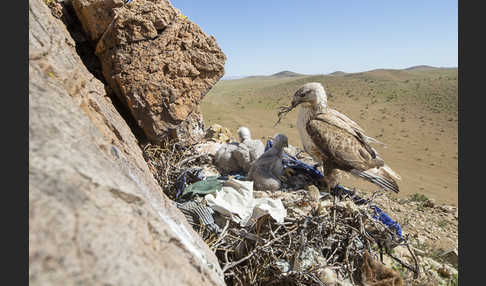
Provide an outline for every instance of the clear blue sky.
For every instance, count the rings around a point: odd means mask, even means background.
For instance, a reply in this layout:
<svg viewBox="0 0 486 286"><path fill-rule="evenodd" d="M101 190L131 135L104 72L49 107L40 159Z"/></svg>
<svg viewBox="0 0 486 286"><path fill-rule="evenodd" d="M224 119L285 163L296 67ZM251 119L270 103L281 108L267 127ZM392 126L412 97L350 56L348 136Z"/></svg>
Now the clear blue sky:
<svg viewBox="0 0 486 286"><path fill-rule="evenodd" d="M440 67L458 67L458 2L447 0L397 0L333 0L171 0L172 4L191 20L200 26L206 34L215 36L219 45L227 57L225 76L252 75L268 75L284 70L308 74L325 74L339 70L347 72L357 72L380 68L405 68L416 65L428 65Z"/></svg>

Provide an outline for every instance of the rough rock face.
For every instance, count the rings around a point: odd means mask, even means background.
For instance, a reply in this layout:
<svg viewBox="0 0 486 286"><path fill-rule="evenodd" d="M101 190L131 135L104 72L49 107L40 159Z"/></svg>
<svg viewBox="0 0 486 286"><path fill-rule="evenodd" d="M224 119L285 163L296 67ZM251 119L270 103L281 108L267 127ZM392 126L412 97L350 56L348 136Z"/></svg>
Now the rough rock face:
<svg viewBox="0 0 486 286"><path fill-rule="evenodd" d="M72 1L72 4L83 27L93 42L97 42L101 37L108 26L113 20L115 16L115 9L123 6L125 0L106 0L102 1L92 0L81 0L77 1Z"/></svg>
<svg viewBox="0 0 486 286"><path fill-rule="evenodd" d="M75 44L61 21L54 18L42 0L29 0L29 279L30 285L224 285L220 267L215 256L193 230L170 200L165 196L146 165L136 139L105 93L103 84L90 74L75 51Z"/></svg>
<svg viewBox="0 0 486 286"><path fill-rule="evenodd" d="M212 141L220 143L226 143L235 142L237 141L229 129L222 126L218 124L212 124L206 131L205 138Z"/></svg>
<svg viewBox="0 0 486 286"><path fill-rule="evenodd" d="M73 0L73 5L79 18L87 32L95 41L102 35L97 44L96 53L102 63L104 77L115 92L126 103L135 119L145 132L148 138L155 143L160 142L167 136L191 143L197 142L204 134L201 114L199 110L200 101L209 90L224 74L224 65L226 58L213 37L208 37L200 28L185 17L166 0L138 0L122 6L122 1L84 0Z"/></svg>

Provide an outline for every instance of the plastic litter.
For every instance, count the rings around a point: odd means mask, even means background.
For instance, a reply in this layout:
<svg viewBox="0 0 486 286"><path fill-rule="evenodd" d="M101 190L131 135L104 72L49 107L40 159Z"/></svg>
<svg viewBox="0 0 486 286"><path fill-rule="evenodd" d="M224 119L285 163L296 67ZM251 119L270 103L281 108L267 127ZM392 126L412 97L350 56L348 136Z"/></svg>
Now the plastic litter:
<svg viewBox="0 0 486 286"><path fill-rule="evenodd" d="M296 271L305 271L314 266L315 267L325 266L326 265L326 261L322 254L315 249L311 247L304 247L294 261L293 270Z"/></svg>
<svg viewBox="0 0 486 286"><path fill-rule="evenodd" d="M211 232L217 233L221 232L219 226L216 224L212 215L214 214L214 210L208 207L203 205L199 202L195 201L190 201L183 203L176 203L178 207L185 216L189 223L193 225L199 226L201 224Z"/></svg>
<svg viewBox="0 0 486 286"><path fill-rule="evenodd" d="M387 214L376 205L372 205L371 207L375 212L373 216L374 219L378 220L384 224L388 227L395 230L395 232L399 238L403 239L402 233L402 229L399 223L390 218ZM341 197L345 195L349 195L356 205L361 205L369 202L367 200L362 198L355 194L355 191L350 190L340 185L338 185L330 191L332 195Z"/></svg>
<svg viewBox="0 0 486 286"><path fill-rule="evenodd" d="M287 212L280 199L262 198L255 199L253 196L253 181L242 181L234 179L230 179L224 183L222 189L214 193L206 195L205 198L207 205L223 215L230 217L234 222L238 223L242 226L247 226L252 224L261 216L268 214L279 223L282 223L287 214Z"/></svg>
<svg viewBox="0 0 486 286"><path fill-rule="evenodd" d="M203 180L194 183L186 187L182 193L181 197L185 197L186 195L190 194L191 196L195 194L206 194L219 191L223 186L223 182L219 181L217 176L210 176Z"/></svg>
<svg viewBox="0 0 486 286"><path fill-rule="evenodd" d="M223 180L228 180L232 178L234 179L241 180L245 180L246 178L246 176L239 173L234 173L233 175L223 176L218 177L218 179Z"/></svg>
<svg viewBox="0 0 486 286"><path fill-rule="evenodd" d="M279 269L282 274L284 274L290 271L290 263L284 260L278 260L275 262L275 266Z"/></svg>
<svg viewBox="0 0 486 286"><path fill-rule="evenodd" d="M201 194L206 195L206 194L220 190L225 181L232 179L245 180L246 178L245 176L237 173L233 175L221 176L211 176L205 177L205 173L202 168L191 168L182 173L179 176L177 180L178 191L176 195L179 202L186 199L190 199L196 194ZM188 182L195 182L189 185Z"/></svg>
<svg viewBox="0 0 486 286"><path fill-rule="evenodd" d="M202 168L189 168L183 172L177 177L176 182L177 191L176 198L180 198L179 197L188 184L189 184L202 180L206 177L206 175Z"/></svg>
<svg viewBox="0 0 486 286"><path fill-rule="evenodd" d="M368 200L362 198L357 195L356 195L354 190L350 190L346 188L339 184L335 187L336 188L331 189L331 195L341 198L347 195L348 196L351 198L356 205L360 205L368 203Z"/></svg>
<svg viewBox="0 0 486 286"><path fill-rule="evenodd" d="M371 206L371 207L375 212L373 218L378 220L380 221L388 227L394 229L396 233L399 238L403 238L402 235L402 230L400 224L392 219L384 212L378 207L376 206Z"/></svg>

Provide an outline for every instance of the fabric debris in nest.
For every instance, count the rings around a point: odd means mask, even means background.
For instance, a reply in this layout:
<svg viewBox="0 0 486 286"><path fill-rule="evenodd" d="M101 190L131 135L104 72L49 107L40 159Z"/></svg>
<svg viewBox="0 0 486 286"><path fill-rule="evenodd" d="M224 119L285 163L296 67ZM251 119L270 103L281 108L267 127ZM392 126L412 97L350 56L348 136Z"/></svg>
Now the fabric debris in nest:
<svg viewBox="0 0 486 286"><path fill-rule="evenodd" d="M179 157L189 163L174 165L173 171L168 173L169 178L179 178L181 183L177 186L180 194L177 205L217 256L224 273L226 285L359 285L363 283L370 285L400 285L400 277L384 270L391 270L382 265L384 253L399 263L416 278L419 274L418 262L413 251L403 237L400 225L384 213L380 208L373 204L374 195L369 199L360 198L355 192L341 186L331 190L331 195L320 191L320 195L308 196L309 191L291 188L273 192L253 191L253 182L245 180L244 173L237 176L221 176L205 177L194 161ZM293 156L287 155L282 162L304 177L303 182L306 186L317 181L322 175L317 167L305 163ZM410 265L392 256L391 250L398 245L406 246L414 262ZM167 164L167 160L160 160L155 161ZM378 276L382 272L389 276Z"/></svg>
<svg viewBox="0 0 486 286"><path fill-rule="evenodd" d="M253 181L242 181L234 179L230 179L224 183L224 185L220 191L205 196L206 203L215 210L223 215L230 217L234 222L238 223L242 226L246 226L252 224L261 217L268 214L277 222L282 223L287 213L280 199L262 198L254 198L253 193Z"/></svg>
<svg viewBox="0 0 486 286"><path fill-rule="evenodd" d="M188 201L184 203L176 203L177 206L185 216L189 223L194 226L201 226L207 228L209 232L218 233L221 231L219 227L215 222L213 217L214 211L212 208L208 207L197 201Z"/></svg>
<svg viewBox="0 0 486 286"><path fill-rule="evenodd" d="M289 168L295 170L299 174L303 174L306 178L306 184L319 182L324 176L318 169L316 166L312 166L304 162L289 154L284 153L283 157L282 162L284 169ZM271 140L267 140L265 148L265 151L269 150L273 144Z"/></svg>
<svg viewBox="0 0 486 286"><path fill-rule="evenodd" d="M215 241L211 241L207 244L215 251L220 260L228 285L260 285L289 283L284 285L346 285L357 285L364 282L383 283L378 285L399 285L400 276L384 277L396 284L387 284L377 278L382 276L373 276L375 280L362 281L362 266L365 259L371 259L364 253L372 253L372 256L380 257L382 253L379 249L381 244L382 251L388 253L385 247L394 244L384 241L390 238L398 246L400 238L385 225L373 218L373 210L368 204L359 206L349 199L338 200L340 199L320 201L320 206L327 211L325 215L319 215L317 209L312 207L301 211L301 215L287 216L281 224L266 216L260 217L254 225L244 227L246 235L241 235L241 226L231 222ZM285 207L290 210L301 209L306 201L305 195L301 194L302 203L296 203L295 196L283 196L282 201ZM382 268L376 267L376 263L369 263L371 273L383 271L388 268L380 264ZM412 271L418 272L418 265L409 265L403 264ZM379 235L385 232L389 235Z"/></svg>

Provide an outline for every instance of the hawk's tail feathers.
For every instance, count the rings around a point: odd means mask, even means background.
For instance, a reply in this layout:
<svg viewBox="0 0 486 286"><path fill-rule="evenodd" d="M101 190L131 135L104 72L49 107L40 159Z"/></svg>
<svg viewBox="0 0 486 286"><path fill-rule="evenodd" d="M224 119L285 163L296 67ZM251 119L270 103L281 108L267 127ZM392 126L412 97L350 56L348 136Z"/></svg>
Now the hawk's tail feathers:
<svg viewBox="0 0 486 286"><path fill-rule="evenodd" d="M364 138L370 143L372 143L384 146L385 148L386 146L386 144L374 138L363 134Z"/></svg>
<svg viewBox="0 0 486 286"><path fill-rule="evenodd" d="M386 165L383 167L370 169L365 171L361 171L356 169L351 170L351 173L362 178L367 180L383 188L397 193L399 192L399 188L396 182L393 177L399 179L398 175Z"/></svg>
<svg viewBox="0 0 486 286"><path fill-rule="evenodd" d="M382 168L384 172L386 172L388 176L390 176L397 180L401 180L401 177L396 173L387 165L385 164Z"/></svg>

